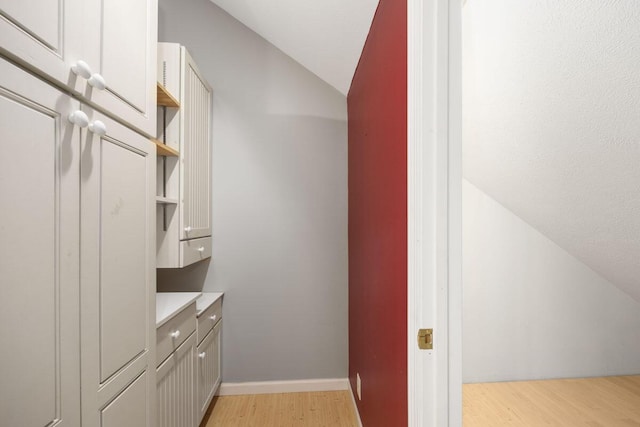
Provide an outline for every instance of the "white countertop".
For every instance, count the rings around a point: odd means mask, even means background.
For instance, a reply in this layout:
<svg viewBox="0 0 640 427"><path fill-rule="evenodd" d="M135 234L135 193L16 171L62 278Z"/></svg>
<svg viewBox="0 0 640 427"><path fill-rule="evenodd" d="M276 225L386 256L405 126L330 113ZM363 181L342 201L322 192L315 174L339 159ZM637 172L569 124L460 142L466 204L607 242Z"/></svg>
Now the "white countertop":
<svg viewBox="0 0 640 427"><path fill-rule="evenodd" d="M203 292L201 296L197 299L196 304L196 310L198 316L205 310L222 297L224 293L212 292Z"/></svg>
<svg viewBox="0 0 640 427"><path fill-rule="evenodd" d="M199 292L158 292L156 295L156 328L160 327L183 309L198 299L203 294Z"/></svg>

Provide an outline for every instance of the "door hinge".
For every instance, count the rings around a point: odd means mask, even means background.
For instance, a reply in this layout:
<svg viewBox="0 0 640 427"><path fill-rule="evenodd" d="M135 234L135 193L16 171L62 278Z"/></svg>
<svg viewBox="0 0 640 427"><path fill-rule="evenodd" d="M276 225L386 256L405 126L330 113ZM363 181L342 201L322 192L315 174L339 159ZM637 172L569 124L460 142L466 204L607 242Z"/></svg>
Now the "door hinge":
<svg viewBox="0 0 640 427"><path fill-rule="evenodd" d="M433 349L433 329L419 329L418 334L418 343L419 349L425 350L429 350Z"/></svg>

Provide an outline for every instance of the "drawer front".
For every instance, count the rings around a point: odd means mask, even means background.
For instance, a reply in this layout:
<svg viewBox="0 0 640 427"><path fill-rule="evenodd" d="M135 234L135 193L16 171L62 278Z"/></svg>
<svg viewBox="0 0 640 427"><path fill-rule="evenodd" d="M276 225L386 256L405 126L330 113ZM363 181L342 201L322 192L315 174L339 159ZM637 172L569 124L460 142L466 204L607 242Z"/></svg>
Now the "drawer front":
<svg viewBox="0 0 640 427"><path fill-rule="evenodd" d="M211 237L204 237L206 238L194 239L180 242L180 266L181 268L207 258L211 257L212 249L212 244Z"/></svg>
<svg viewBox="0 0 640 427"><path fill-rule="evenodd" d="M222 316L222 298L220 298L209 307L200 314L197 319L197 340L198 344L199 344L214 326L221 320Z"/></svg>
<svg viewBox="0 0 640 427"><path fill-rule="evenodd" d="M156 331L157 344L156 359L156 366L160 365L163 361L185 341L196 329L196 308L195 301L159 328Z"/></svg>

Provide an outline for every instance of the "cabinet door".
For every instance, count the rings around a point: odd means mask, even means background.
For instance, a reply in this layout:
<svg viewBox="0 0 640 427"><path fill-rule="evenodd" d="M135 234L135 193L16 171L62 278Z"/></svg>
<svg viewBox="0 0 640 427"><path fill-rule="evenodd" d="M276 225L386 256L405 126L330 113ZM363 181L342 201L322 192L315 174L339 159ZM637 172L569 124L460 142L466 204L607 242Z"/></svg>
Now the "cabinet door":
<svg viewBox="0 0 640 427"><path fill-rule="evenodd" d="M221 319L204 339L198 347L197 351L198 355L197 385L198 391L198 408L199 422L201 421L208 408L215 393L220 385L221 375L221 356L220 337L222 321Z"/></svg>
<svg viewBox="0 0 640 427"><path fill-rule="evenodd" d="M136 378L145 372L146 394L135 404L145 406L150 415L146 418L149 427L154 425L155 358L155 149L150 141L90 108L84 108L96 132L86 131L82 138L83 148L81 163L81 288L83 422L84 426L99 425L99 416L104 407ZM106 135L100 136L98 120L106 126ZM132 399L140 393L130 393Z"/></svg>
<svg viewBox="0 0 640 427"><path fill-rule="evenodd" d="M99 90L86 83L82 92L84 97L115 116L120 118L148 136L155 136L156 128L156 103L157 21L158 17L157 0L84 0L83 40L86 47L83 51L84 59L91 67L93 72L98 73L104 78L107 87L103 90Z"/></svg>
<svg viewBox="0 0 640 427"><path fill-rule="evenodd" d="M79 323L79 190L80 131L67 121L68 114L79 108L79 104L71 98L0 58L0 145L4 154L0 158L0 194L3 204L0 214L0 302L0 335L3 345L0 367L0 426L80 426Z"/></svg>
<svg viewBox="0 0 640 427"><path fill-rule="evenodd" d="M201 74L186 49L182 48L183 53L181 91L181 108L180 112L182 133L180 152L181 165L180 174L181 199L180 222L180 240L211 236L211 108L212 92L211 88Z"/></svg>
<svg viewBox="0 0 640 427"><path fill-rule="evenodd" d="M192 333L188 339L164 362L157 368L157 427L197 427L196 419L194 374L195 352L195 344L196 334Z"/></svg>
<svg viewBox="0 0 640 427"><path fill-rule="evenodd" d="M71 71L71 67L81 58L82 40L82 0L61 0L55 1L43 0L18 1L14 0L0 0L0 52L15 59L24 65L74 90L80 90L80 79Z"/></svg>

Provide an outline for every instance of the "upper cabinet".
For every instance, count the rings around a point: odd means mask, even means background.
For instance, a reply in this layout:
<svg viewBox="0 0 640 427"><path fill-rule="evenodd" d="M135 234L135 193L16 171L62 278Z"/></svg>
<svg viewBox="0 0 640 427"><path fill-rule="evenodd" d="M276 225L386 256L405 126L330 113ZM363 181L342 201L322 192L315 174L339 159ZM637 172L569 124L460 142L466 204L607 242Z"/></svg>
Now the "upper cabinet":
<svg viewBox="0 0 640 427"><path fill-rule="evenodd" d="M157 223L158 251L158 268L180 268L211 256L211 126L212 90L185 47L172 43L158 43L158 74L161 85L179 100L179 108L159 107L158 141L178 151L178 157L165 157L158 161L158 185L159 215ZM175 199L175 204L167 203Z"/></svg>
<svg viewBox="0 0 640 427"><path fill-rule="evenodd" d="M156 105L156 86L155 69L150 64L156 64L157 19L157 0L60 0L56 1L38 0L23 2L12 0L0 0L0 52L78 95L84 100L124 123L149 136L155 134Z"/></svg>

